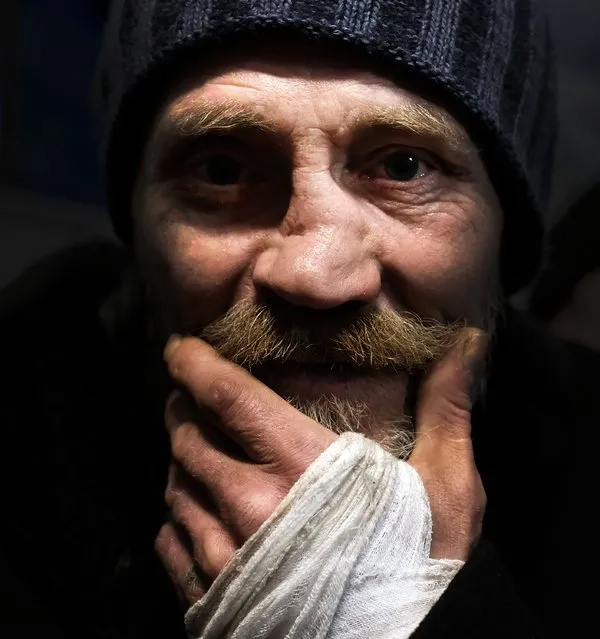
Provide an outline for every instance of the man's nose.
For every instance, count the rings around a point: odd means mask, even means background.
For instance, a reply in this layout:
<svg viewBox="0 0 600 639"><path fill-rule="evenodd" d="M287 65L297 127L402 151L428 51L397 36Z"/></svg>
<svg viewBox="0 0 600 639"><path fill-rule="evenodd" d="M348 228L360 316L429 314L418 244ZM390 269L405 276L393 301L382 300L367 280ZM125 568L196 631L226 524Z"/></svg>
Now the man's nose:
<svg viewBox="0 0 600 639"><path fill-rule="evenodd" d="M293 197L285 219L274 239L258 257L253 273L254 284L257 288L268 289L292 304L317 309L327 309L337 307L349 302L373 303L378 298L381 288L381 274L372 235L362 213L356 210L358 205L345 194L334 193L330 190L320 198L315 190L310 197Z"/></svg>

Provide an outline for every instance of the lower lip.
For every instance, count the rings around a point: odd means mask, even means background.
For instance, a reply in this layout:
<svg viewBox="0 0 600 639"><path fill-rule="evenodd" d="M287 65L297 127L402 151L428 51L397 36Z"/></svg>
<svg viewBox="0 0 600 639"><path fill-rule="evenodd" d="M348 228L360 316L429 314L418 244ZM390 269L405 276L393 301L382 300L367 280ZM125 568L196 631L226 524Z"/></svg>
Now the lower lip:
<svg viewBox="0 0 600 639"><path fill-rule="evenodd" d="M280 394L286 394L304 397L317 397L330 395L340 397L354 398L358 395L370 394L369 389L379 388L387 383L398 383L398 378L404 376L398 373L370 371L366 370L362 372L358 369L346 370L327 365L301 365L292 363L272 365L260 371L255 372L256 376Z"/></svg>

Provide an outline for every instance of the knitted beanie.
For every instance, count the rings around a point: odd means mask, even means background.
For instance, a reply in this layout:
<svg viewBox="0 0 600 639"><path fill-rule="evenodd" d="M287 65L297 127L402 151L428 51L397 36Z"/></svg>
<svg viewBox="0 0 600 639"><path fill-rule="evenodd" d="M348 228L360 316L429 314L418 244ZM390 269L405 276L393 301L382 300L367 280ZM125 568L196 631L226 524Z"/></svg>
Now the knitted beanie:
<svg viewBox="0 0 600 639"><path fill-rule="evenodd" d="M541 214L548 205L556 126L555 73L547 22L540 14L537 0L115 0L109 21L100 70L100 92L106 144L105 163L109 209L117 235L129 243L133 227L130 214L131 193L151 117L173 71L189 57L191 50L208 53L214 46L224 47L238 36L294 33L312 41L335 43L360 53L376 67L384 64L404 86L417 86L449 110L466 128L477 145L503 207L505 224L500 268L504 290L509 295L529 283L540 266L543 242Z"/></svg>

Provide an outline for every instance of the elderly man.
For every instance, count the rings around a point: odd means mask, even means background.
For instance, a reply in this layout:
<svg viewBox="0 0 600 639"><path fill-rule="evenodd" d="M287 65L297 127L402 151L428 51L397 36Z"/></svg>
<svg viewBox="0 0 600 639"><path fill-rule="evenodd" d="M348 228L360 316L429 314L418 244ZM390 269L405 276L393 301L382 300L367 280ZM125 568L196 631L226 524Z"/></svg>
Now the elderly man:
<svg viewBox="0 0 600 639"><path fill-rule="evenodd" d="M580 398L593 392L567 345L551 339L510 310L504 299L531 281L541 258L540 212L547 202L554 131L553 79L545 24L531 0L409 0L395 1L123 0L114 7L100 76L107 123L107 184L114 227L127 249L100 244L72 249L37 266L5 292L2 300L3 360L9 375L3 387L5 519L2 539L4 637L294 637L500 637L575 636L584 616L579 568L590 560L577 556L585 529L581 502L596 415L580 411Z"/></svg>

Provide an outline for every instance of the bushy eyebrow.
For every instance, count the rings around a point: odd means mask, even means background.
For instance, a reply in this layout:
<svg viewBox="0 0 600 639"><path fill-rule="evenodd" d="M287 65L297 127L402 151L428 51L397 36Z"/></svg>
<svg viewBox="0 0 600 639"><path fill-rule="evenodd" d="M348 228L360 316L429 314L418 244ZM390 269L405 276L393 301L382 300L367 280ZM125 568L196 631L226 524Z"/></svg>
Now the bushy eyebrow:
<svg viewBox="0 0 600 639"><path fill-rule="evenodd" d="M445 149L459 159L467 160L477 154L477 150L464 129L446 113L433 105L418 103L408 103L401 106L387 107L379 107L364 113L357 114L351 124L351 128L356 132L377 129L392 131L407 135L416 139L428 140Z"/></svg>
<svg viewBox="0 0 600 639"><path fill-rule="evenodd" d="M258 130L275 132L275 125L261 114L247 105L233 101L217 101L198 100L168 114L159 130L159 138L163 140L178 137L199 137L210 134L222 134L239 130Z"/></svg>
<svg viewBox="0 0 600 639"><path fill-rule="evenodd" d="M355 112L343 127L354 136L374 130L388 131L406 136L417 141L425 141L459 161L467 162L478 152L463 128L446 113L434 105L419 103L407 103L400 106L386 107L373 107ZM199 138L211 135L234 135L243 132L268 132L276 136L279 129L277 123L248 104L230 100L211 101L198 99L189 104L175 109L164 118L157 132L156 145L160 156L172 155L171 150L185 148Z"/></svg>

